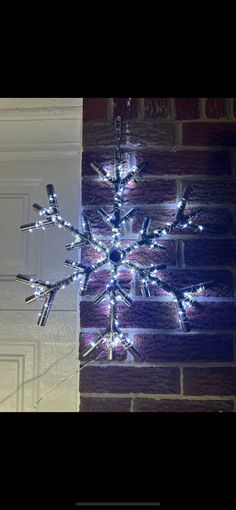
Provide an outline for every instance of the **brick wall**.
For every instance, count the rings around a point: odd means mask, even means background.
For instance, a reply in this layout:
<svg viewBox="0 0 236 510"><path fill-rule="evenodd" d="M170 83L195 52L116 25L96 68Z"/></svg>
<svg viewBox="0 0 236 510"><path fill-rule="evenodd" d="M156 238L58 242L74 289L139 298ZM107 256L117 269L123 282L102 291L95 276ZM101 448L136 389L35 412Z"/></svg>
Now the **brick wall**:
<svg viewBox="0 0 236 510"><path fill-rule="evenodd" d="M138 206L138 212L133 222L130 238L136 234L147 211L154 226L171 219L177 202L185 185L190 183L193 189L189 203L192 209L203 205L208 210L200 220L206 227L201 234L189 232L171 235L165 242L168 251L163 254L144 249L135 254L135 260L145 264L153 262L168 262L168 269L161 274L167 280L181 286L210 279L216 280L214 286L206 291L199 299L203 306L200 310L192 310L189 314L192 330L188 335L180 332L175 307L166 294L156 290L150 299L142 298L137 283L131 279L130 271L123 271L122 278L124 287L128 290L132 287L135 303L130 309L122 304L120 308L120 325L129 332L142 356L142 362L133 362L121 348L114 362L94 362L82 370L80 380L81 402L80 411L103 412L107 411L136 412L142 411L165 412L232 412L236 410L235 330L236 320L235 292L236 240L236 172L235 168L236 148L236 98L131 98L131 108L127 111L125 98L84 98L83 204L99 235L109 236L109 231L96 213L97 206L111 206L112 195L109 187L100 182L88 165L94 159L105 162L112 160L114 148L114 133L112 115L120 115L128 120L130 144L141 144L135 149L130 149L130 154L137 162L144 159L148 164L139 183L131 184L129 193L124 194L125 206ZM109 272L102 268L89 284L88 295L81 303L81 349L106 324L107 304L94 305L91 301L108 280ZM92 261L95 256L90 248L83 251L83 260ZM97 351L89 356L91 360L98 355Z"/></svg>

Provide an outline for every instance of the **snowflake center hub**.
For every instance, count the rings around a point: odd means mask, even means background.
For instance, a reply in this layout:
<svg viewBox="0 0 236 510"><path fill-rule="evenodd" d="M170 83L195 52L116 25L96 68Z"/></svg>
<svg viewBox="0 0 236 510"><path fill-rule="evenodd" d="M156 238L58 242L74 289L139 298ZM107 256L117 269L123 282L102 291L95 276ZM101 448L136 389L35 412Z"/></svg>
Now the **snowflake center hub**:
<svg viewBox="0 0 236 510"><path fill-rule="evenodd" d="M123 253L122 250L115 247L112 247L109 253L108 257L110 262L114 265L119 265L121 262L123 257Z"/></svg>

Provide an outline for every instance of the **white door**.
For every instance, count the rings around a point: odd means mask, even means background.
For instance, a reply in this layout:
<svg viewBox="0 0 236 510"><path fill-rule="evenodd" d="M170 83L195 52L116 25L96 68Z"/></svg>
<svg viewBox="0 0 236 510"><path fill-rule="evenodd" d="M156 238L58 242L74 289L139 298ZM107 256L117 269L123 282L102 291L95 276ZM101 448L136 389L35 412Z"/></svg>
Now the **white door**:
<svg viewBox="0 0 236 510"><path fill-rule="evenodd" d="M69 269L63 266L66 258L76 259L77 253L67 252L64 245L72 240L70 235L59 229L52 227L44 231L20 232L20 225L36 220L37 216L32 209L32 203L48 206L48 200L45 185L52 183L55 187L62 216L73 224L78 224L80 203L80 176L82 145L82 98L7 99L0 98L0 412L7 411L18 412L29 411L77 411L79 406L78 385L78 330L77 297L76 286L70 286L63 291L58 292L45 327L37 326L38 313L43 303L26 305L25 298L32 293L30 287L16 282L15 278L17 273L35 275L44 280L55 281L69 274Z"/></svg>

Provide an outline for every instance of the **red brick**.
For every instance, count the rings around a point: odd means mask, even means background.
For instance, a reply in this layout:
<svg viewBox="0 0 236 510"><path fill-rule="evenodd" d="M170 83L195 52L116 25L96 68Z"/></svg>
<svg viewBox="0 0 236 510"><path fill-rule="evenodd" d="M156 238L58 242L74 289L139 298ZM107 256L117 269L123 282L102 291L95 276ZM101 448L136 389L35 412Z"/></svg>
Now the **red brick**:
<svg viewBox="0 0 236 510"><path fill-rule="evenodd" d="M222 118L227 116L227 100L224 98L207 98L206 103L206 114L208 118L216 118L214 119Z"/></svg>
<svg viewBox="0 0 236 510"><path fill-rule="evenodd" d="M129 134L124 138L124 142L128 144L140 144L143 146L151 146L155 145L162 146L172 146L175 142L175 134L174 123L167 121L158 122L149 120L143 121L135 120L131 119L129 122ZM86 122L83 127L83 147L96 147L100 145L105 147L110 146L114 147L116 139L115 129L113 123L109 122L105 123Z"/></svg>
<svg viewBox="0 0 236 510"><path fill-rule="evenodd" d="M179 326L177 315L174 303L168 303L145 301L136 301L133 305L129 307L123 303L119 305L119 322L121 327L138 328L159 328L174 329ZM90 302L81 302L80 306L81 316L81 328L98 327L104 327L108 324L109 310L109 306L108 301L104 302L100 305Z"/></svg>
<svg viewBox="0 0 236 510"><path fill-rule="evenodd" d="M103 301L103 304L98 305L92 302L81 302L80 305L81 323L81 327L95 327L99 328L102 327L106 327L109 317L109 306L108 301Z"/></svg>
<svg viewBox="0 0 236 510"><path fill-rule="evenodd" d="M176 181L172 180L167 180L145 181L143 180L137 183L130 183L130 187L128 186L124 192L123 197L124 203L129 204L135 205L142 204L153 204L165 202L171 203L175 202L176 198Z"/></svg>
<svg viewBox="0 0 236 510"><path fill-rule="evenodd" d="M185 399L181 400L165 399L157 400L153 399L137 398L134 401L134 406L133 411L136 412L189 412L233 412L234 402L229 400L230 401L222 400L189 400Z"/></svg>
<svg viewBox="0 0 236 510"><path fill-rule="evenodd" d="M90 181L84 180L82 183L82 201L83 205L97 205L95 206L107 204L111 205L113 196L111 187L105 183L99 180L97 181Z"/></svg>
<svg viewBox="0 0 236 510"><path fill-rule="evenodd" d="M145 208L145 207L136 208L136 212L133 220L132 229L134 233L139 233L145 216L149 216L151 220L150 231L156 229L159 225L163 225L173 220L175 215L175 209L170 209L167 207L160 207L149 207Z"/></svg>
<svg viewBox="0 0 236 510"><path fill-rule="evenodd" d="M187 395L232 395L236 394L236 367L213 367L211 368L184 368L184 394Z"/></svg>
<svg viewBox="0 0 236 510"><path fill-rule="evenodd" d="M165 270L161 270L157 273L159 278L163 281L165 281L178 288L184 287L206 281L213 280L214 282L211 288L205 289L200 296L209 297L213 296L218 297L229 297L233 296L233 280L231 271L225 270L210 270L180 269L167 269ZM165 296L166 292L162 289L160 289L156 286L150 286L151 295L161 296ZM138 295L141 295L139 282L137 280L136 291Z"/></svg>
<svg viewBox="0 0 236 510"><path fill-rule="evenodd" d="M138 116L139 105L139 101L138 98L131 98L130 105L130 106L127 105L128 101L129 98L113 98L113 106L114 118L117 116L121 116L123 120L124 119L137 118Z"/></svg>
<svg viewBox="0 0 236 510"><path fill-rule="evenodd" d="M107 120L107 106L108 98L83 98L83 115L84 121L96 120L105 121Z"/></svg>
<svg viewBox="0 0 236 510"><path fill-rule="evenodd" d="M229 153L221 151L220 152L188 150L184 151L166 152L155 150L137 148L135 151L127 151L127 153L135 158L136 164L145 161L147 166L142 172L141 176L150 175L179 175L210 175L215 176L230 175L231 169ZM90 164L94 160L101 164L104 163L111 169L114 162L114 150L110 149L101 149L97 148L96 151L84 151L82 159L82 171L83 175L95 175L95 172L91 169Z"/></svg>
<svg viewBox="0 0 236 510"><path fill-rule="evenodd" d="M130 412L131 399L125 398L127 399L117 398L107 398L89 397L85 397L81 396L80 401L80 412Z"/></svg>
<svg viewBox="0 0 236 510"><path fill-rule="evenodd" d="M99 234L104 236L108 235L110 238L111 234L111 227L104 222L104 221L97 211L97 208L93 209L85 209L84 211L86 215L87 218L91 223L92 230L95 235ZM112 207L107 208L106 206L106 210L108 213L112 213Z"/></svg>
<svg viewBox="0 0 236 510"><path fill-rule="evenodd" d="M104 164L104 166L108 169L112 169L114 164L114 149L102 149L98 147L93 151L83 151L82 158L82 176L93 176L97 175L95 171L91 168L90 163L95 161L100 164Z"/></svg>
<svg viewBox="0 0 236 510"><path fill-rule="evenodd" d="M175 202L176 198L176 181L172 180L160 181L141 181L137 183L131 183L126 189L123 195L124 205L132 205L167 202L168 203ZM82 195L83 205L111 205L113 202L113 193L111 187L100 181L90 181L84 180L82 184Z"/></svg>
<svg viewBox="0 0 236 510"><path fill-rule="evenodd" d="M191 122L183 124L183 144L190 145L195 145L226 146L236 146L236 123L230 122L208 122L196 123Z"/></svg>
<svg viewBox="0 0 236 510"><path fill-rule="evenodd" d="M223 240L199 239L189 240L184 241L184 250L185 262L187 266L212 265L228 265L232 266L236 265L236 240L228 239Z"/></svg>
<svg viewBox="0 0 236 510"><path fill-rule="evenodd" d="M111 271L109 270L101 269L95 272L88 285L86 295L94 295L98 294L104 290L111 279ZM121 270L119 273L119 282L123 289L127 292L129 292L131 283L132 275L131 271L127 270Z"/></svg>
<svg viewBox="0 0 236 510"><path fill-rule="evenodd" d="M183 334L173 335L147 334L145 335L135 335L135 346L145 362L151 361L178 362L199 362L222 361L233 361L233 336L231 335Z"/></svg>
<svg viewBox="0 0 236 510"><path fill-rule="evenodd" d="M99 367L87 367L81 372L80 379L80 391L88 393L94 392L115 393L148 393L165 394L170 393L174 394L179 393L179 369L174 367L141 367L125 367L124 365L118 366L106 366Z"/></svg>
<svg viewBox="0 0 236 510"><path fill-rule="evenodd" d="M189 204L194 203L200 203L205 205L212 204L222 203L231 204L236 204L236 183L235 179L229 180L217 181L185 181L182 186L191 185L192 191L188 200Z"/></svg>
<svg viewBox="0 0 236 510"><path fill-rule="evenodd" d="M98 252L94 249L90 247L86 247L81 249L81 259L83 262L84 263L91 264L98 261L99 260L105 258L105 254L102 252Z"/></svg>
<svg viewBox="0 0 236 510"><path fill-rule="evenodd" d="M188 313L189 321L192 327L192 331L204 329L210 330L215 329L232 329L236 327L236 302L202 302L200 309L194 308L188 308Z"/></svg>
<svg viewBox="0 0 236 510"><path fill-rule="evenodd" d="M161 238L160 244L168 249L165 251L156 250L148 248L140 248L136 250L131 254L129 256L129 260L138 263L142 265L149 265L152 263L160 264L158 263L165 263L169 265L176 265L176 249L175 242L171 240L165 241L164 242Z"/></svg>
<svg viewBox="0 0 236 510"><path fill-rule="evenodd" d="M147 163L146 174L155 175L201 175L212 175L214 176L229 175L231 171L230 168L230 163L229 154L225 152L197 151L192 151L188 150L184 151L168 152L161 152L152 150L154 151L141 151L136 153L137 162L144 159Z"/></svg>
<svg viewBox="0 0 236 510"><path fill-rule="evenodd" d="M170 102L170 98L145 98L145 118L150 118L155 119L162 118L166 118L170 117L170 111L171 107Z"/></svg>
<svg viewBox="0 0 236 510"><path fill-rule="evenodd" d="M177 98L175 99L176 119L179 120L198 119L200 116L199 98Z"/></svg>
<svg viewBox="0 0 236 510"><path fill-rule="evenodd" d="M211 234L218 235L226 234L233 229L233 215L229 210L216 208L213 209L209 208L206 213L201 213L196 220L196 226L200 224L204 225L204 229L202 233L202 236ZM175 209L170 209L162 207L157 208L139 208L136 213L133 222L133 232L137 233L140 231L143 219L145 216L149 216L152 220L151 227L153 230L169 222L173 221L176 211ZM184 236L193 235L193 229L186 227L184 230L174 229L170 235L178 235L182 234ZM188 214L196 209L196 206L191 208L186 208L185 212Z"/></svg>

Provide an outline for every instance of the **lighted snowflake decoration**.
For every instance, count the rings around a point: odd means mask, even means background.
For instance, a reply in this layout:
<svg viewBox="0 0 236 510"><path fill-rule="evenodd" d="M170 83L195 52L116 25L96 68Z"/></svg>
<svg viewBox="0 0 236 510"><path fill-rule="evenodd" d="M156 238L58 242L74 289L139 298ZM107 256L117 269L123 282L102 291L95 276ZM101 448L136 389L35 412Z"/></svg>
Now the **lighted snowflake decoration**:
<svg viewBox="0 0 236 510"><path fill-rule="evenodd" d="M194 225L194 219L205 210L199 209L186 215L184 212L191 188L186 186L182 197L177 206L175 217L173 221L150 232L150 217L145 217L137 240L125 248L121 244L121 235L124 226L134 215L137 209L133 208L123 214L122 209L123 202L122 196L125 189L130 182L134 180L146 165L144 162L127 168L127 164L122 161L122 126L121 117L116 118L116 145L113 170L109 171L102 165L92 161L91 166L112 189L113 193L113 210L110 214L102 207L98 211L104 222L111 228L112 236L109 248L103 241L99 241L92 232L90 223L83 213L82 230L74 226L60 216L56 193L52 184L46 186L49 202L48 209L37 204L32 205L34 209L39 215L41 220L20 227L22 231L30 231L44 229L49 226L56 226L70 232L74 239L70 244L66 245L66 250L72 250L87 246L93 247L102 253L102 259L93 264L84 264L69 260L65 260L65 265L74 271L68 276L54 283L44 281L21 274L17 274L17 281L31 286L34 290L32 295L26 298L26 304L42 299L44 303L38 319L38 325L42 326L46 324L56 293L60 290L76 282L80 283L80 294L84 295L92 275L103 266L109 266L111 273L111 279L104 291L95 297L94 302L98 304L104 300L109 298L109 321L106 329L99 335L97 339L86 347L82 354L85 358L93 350L102 344L106 345L109 359L113 360L113 353L119 343L135 357L139 359L139 354L132 342L119 326L118 317L118 301L123 300L128 307L134 303L131 297L122 287L119 281L119 268L126 268L136 273L140 284L142 295L146 297L150 297L150 286L154 285L171 295L176 305L180 324L184 333L191 330L186 310L186 306L196 306L197 302L193 299L192 294L200 292L215 282L209 281L182 288L177 288L160 279L159 271L167 268L167 264L160 264L144 266L129 260L129 255L142 247L147 247L154 250L167 250L159 243L160 239L169 234L174 230L188 227L202 232L203 227Z"/></svg>

